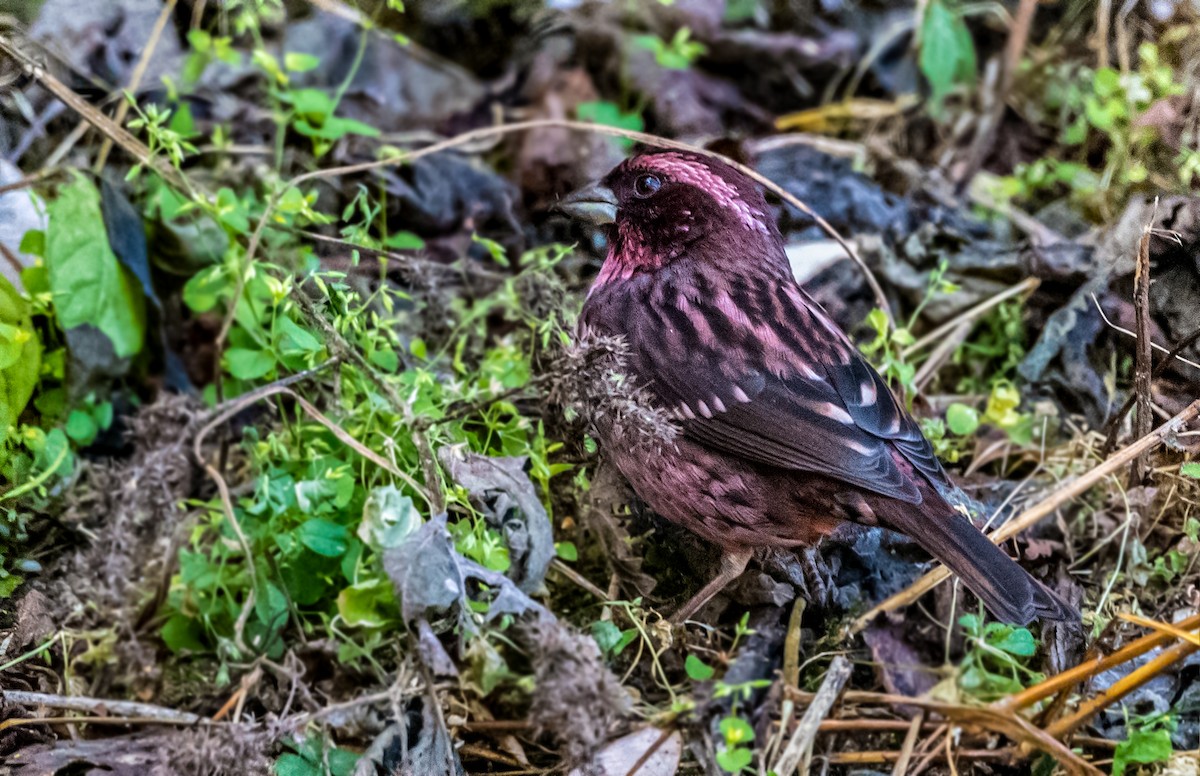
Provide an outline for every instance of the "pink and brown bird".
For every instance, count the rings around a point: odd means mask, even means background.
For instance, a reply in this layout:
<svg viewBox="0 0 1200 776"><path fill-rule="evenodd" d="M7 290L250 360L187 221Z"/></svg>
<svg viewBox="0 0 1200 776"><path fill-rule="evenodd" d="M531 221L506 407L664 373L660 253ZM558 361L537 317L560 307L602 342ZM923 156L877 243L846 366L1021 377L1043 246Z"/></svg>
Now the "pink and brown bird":
<svg viewBox="0 0 1200 776"><path fill-rule="evenodd" d="M583 307L579 326L626 339L626 374L676 421L680 432L671 444L641 444L617 423L599 428L603 448L642 499L661 516L688 529L723 550L721 572L674 615L677 622L688 617L744 570L756 547L810 547L845 521L903 532L957 574L998 619L1024 625L1035 619L1070 621L1078 618L1068 605L999 549L942 495L953 488L929 441L849 338L794 279L775 220L755 182L731 166L695 153L668 151L642 154L624 161L602 180L563 199L559 208L575 217L609 229L609 252Z"/></svg>

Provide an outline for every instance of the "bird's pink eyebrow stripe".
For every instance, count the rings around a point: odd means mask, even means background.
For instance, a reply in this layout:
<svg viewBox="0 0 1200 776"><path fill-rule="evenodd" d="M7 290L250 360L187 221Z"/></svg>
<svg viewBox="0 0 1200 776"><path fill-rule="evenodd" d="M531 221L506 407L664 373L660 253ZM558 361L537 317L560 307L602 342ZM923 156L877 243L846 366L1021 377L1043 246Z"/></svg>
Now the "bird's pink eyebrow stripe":
<svg viewBox="0 0 1200 776"><path fill-rule="evenodd" d="M647 160L646 168L652 171L660 172L672 180L695 186L711 194L720 205L732 209L746 228L768 234L768 230L762 219L764 214L751 208L741 197L736 188L727 181L714 173L707 167L688 158L673 153L661 153Z"/></svg>

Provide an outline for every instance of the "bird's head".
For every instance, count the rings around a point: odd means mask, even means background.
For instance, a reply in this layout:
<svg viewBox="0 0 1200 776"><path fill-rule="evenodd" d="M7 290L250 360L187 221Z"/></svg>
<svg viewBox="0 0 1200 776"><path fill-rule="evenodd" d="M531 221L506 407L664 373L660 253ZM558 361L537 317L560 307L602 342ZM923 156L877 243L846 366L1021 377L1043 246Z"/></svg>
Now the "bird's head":
<svg viewBox="0 0 1200 776"><path fill-rule="evenodd" d="M773 217L756 183L738 170L713 158L681 151L663 151L638 155L624 161L598 182L577 191L561 201L558 208L575 218L599 225L609 225L612 231L609 253L597 283L659 270L682 256L708 263L717 262L734 268L741 262L755 261L776 264L783 261L782 242Z"/></svg>

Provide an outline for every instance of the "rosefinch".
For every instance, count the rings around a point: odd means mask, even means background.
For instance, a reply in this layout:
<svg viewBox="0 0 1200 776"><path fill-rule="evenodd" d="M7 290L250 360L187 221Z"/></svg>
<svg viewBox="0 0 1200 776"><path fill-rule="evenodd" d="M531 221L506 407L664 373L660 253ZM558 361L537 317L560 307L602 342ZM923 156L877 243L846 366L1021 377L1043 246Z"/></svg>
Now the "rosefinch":
<svg viewBox="0 0 1200 776"><path fill-rule="evenodd" d="M659 514L719 546L724 552L721 572L675 615L676 622L688 617L743 571L756 546L809 547L844 521L883 526L907 535L956 573L999 619L1024 625L1035 619L1076 620L1070 607L1000 550L941 495L953 487L928 441L882 379L828 315L795 281L785 255L783 239L756 184L728 165L700 155L673 151L643 154L623 162L598 183L576 192L559 205L568 214L610 228L610 251L583 307L580 326L626 338L629 352L626 371L678 423L680 432L673 444L644 444L612 422L599 430L603 446L642 499Z"/></svg>

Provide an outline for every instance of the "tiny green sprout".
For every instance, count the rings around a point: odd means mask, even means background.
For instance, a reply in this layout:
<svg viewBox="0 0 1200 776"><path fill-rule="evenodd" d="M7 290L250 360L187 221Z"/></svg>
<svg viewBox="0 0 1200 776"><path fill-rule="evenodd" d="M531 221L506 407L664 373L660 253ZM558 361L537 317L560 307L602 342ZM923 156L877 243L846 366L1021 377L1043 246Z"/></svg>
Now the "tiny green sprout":
<svg viewBox="0 0 1200 776"><path fill-rule="evenodd" d="M753 758L753 752L747 745L753 742L755 736L752 727L740 716L732 715L723 718L718 725L723 738L724 748L716 754L717 763L726 773L738 774L749 768Z"/></svg>
<svg viewBox="0 0 1200 776"><path fill-rule="evenodd" d="M687 27L680 27L668 42L655 35L637 35L632 39L635 46L652 52L658 65L663 68L677 70L687 69L696 60L707 52L707 47L701 43L691 40L691 30Z"/></svg>

